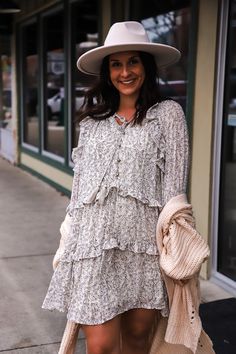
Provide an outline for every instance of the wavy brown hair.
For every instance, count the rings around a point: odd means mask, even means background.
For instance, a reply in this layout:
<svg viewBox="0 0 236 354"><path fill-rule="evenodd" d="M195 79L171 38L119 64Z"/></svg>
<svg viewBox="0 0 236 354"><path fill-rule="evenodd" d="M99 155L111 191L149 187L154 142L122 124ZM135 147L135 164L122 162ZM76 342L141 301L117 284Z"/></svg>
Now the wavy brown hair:
<svg viewBox="0 0 236 354"><path fill-rule="evenodd" d="M97 120L105 119L116 113L119 107L119 92L113 85L110 79L109 64L109 55L103 59L99 77L95 85L85 92L84 102L78 112L78 116L77 121L79 122L88 116L89 116ZM161 101L165 98L160 95L158 76L157 67L153 56L148 53L140 51L139 53L145 72L145 78L138 98L136 102L136 113L132 124L140 124L145 116L146 113L149 108L156 103Z"/></svg>

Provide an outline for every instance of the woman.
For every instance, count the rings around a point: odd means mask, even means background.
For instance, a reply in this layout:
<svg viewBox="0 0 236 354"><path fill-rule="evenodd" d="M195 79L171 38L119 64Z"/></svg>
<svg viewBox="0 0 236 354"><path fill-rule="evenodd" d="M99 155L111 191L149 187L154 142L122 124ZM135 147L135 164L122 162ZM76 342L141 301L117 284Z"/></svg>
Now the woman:
<svg viewBox="0 0 236 354"><path fill-rule="evenodd" d="M162 100L157 86L157 67L173 64L181 55L176 48L150 42L142 25L137 22L121 22L113 25L108 33L104 46L93 49L80 57L77 64L79 69L88 74L99 75L97 86L88 92L80 116L80 134L78 147L73 150L74 176L71 200L67 210L67 216L72 220L64 248L53 276L43 307L67 312L68 320L81 324L86 337L88 354L147 354L150 346L149 337L158 310L164 316L168 316L168 304L165 286L160 272L159 257L155 236L156 226L160 211L170 198L185 192L188 172L188 137L184 114L179 104L171 100Z"/></svg>

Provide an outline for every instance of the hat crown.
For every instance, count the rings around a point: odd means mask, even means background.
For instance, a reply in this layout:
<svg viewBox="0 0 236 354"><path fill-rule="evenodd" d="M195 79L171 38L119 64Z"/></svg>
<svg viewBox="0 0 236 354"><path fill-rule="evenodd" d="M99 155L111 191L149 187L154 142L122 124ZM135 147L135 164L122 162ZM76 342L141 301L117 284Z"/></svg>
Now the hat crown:
<svg viewBox="0 0 236 354"><path fill-rule="evenodd" d="M150 41L144 28L141 23L134 21L129 21L125 22L118 22L112 25L108 33L104 43L104 46L109 46L122 44L139 43L150 43Z"/></svg>
<svg viewBox="0 0 236 354"><path fill-rule="evenodd" d="M80 56L77 62L77 66L79 70L87 74L95 75L99 75L102 63L104 58L112 54L127 51L142 51L153 55L157 66L160 67L171 65L179 60L180 56L180 52L175 48L164 44L152 43L149 38L145 29L141 23L134 21L127 21L123 22L118 22L112 25L108 33L103 46L91 49Z"/></svg>

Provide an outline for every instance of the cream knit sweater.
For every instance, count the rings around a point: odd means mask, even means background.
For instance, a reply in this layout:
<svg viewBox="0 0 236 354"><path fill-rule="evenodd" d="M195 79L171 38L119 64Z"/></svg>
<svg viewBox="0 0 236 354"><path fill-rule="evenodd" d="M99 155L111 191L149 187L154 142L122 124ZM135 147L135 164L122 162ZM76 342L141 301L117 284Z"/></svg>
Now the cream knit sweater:
<svg viewBox="0 0 236 354"><path fill-rule="evenodd" d="M162 318L160 313L154 326L156 329L154 333L151 337L151 345L150 354L214 354L211 341L207 334L203 331L199 314L200 295L199 288L198 276L201 265L209 255L209 249L206 243L200 234L195 230L191 205L186 202L186 196L182 194L171 199L165 206L160 214L158 221L156 233L157 239L157 243L160 255L160 264L168 293L170 313L168 318ZM68 321L64 333L59 352L59 354L72 354L75 352L76 342L80 325L76 323ZM70 219L67 217L62 224L61 229L62 238L60 246L54 259L54 266L55 268L63 251L65 238L70 226Z"/></svg>
<svg viewBox="0 0 236 354"><path fill-rule="evenodd" d="M186 196L182 194L173 198L166 204L161 213L157 225L156 235L158 248L160 255L160 264L168 294L169 302L169 315L168 319L159 319L150 354L183 354L188 353L207 354L214 353L211 340L203 330L199 314L200 294L198 276L200 268L203 262L209 255L209 249L207 244L195 228L191 205L187 203Z"/></svg>

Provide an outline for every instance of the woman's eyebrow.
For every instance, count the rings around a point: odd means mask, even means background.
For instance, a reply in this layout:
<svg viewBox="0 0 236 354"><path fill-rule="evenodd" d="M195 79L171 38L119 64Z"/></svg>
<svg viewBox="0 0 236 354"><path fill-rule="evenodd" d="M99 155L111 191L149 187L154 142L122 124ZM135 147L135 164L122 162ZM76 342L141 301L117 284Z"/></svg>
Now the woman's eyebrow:
<svg viewBox="0 0 236 354"><path fill-rule="evenodd" d="M127 60L133 60L131 59L139 58L139 55L135 55L131 57Z"/></svg>
<svg viewBox="0 0 236 354"><path fill-rule="evenodd" d="M127 59L129 60L136 58L139 58L139 55L135 55L130 57ZM110 59L110 61L120 61L120 59Z"/></svg>

